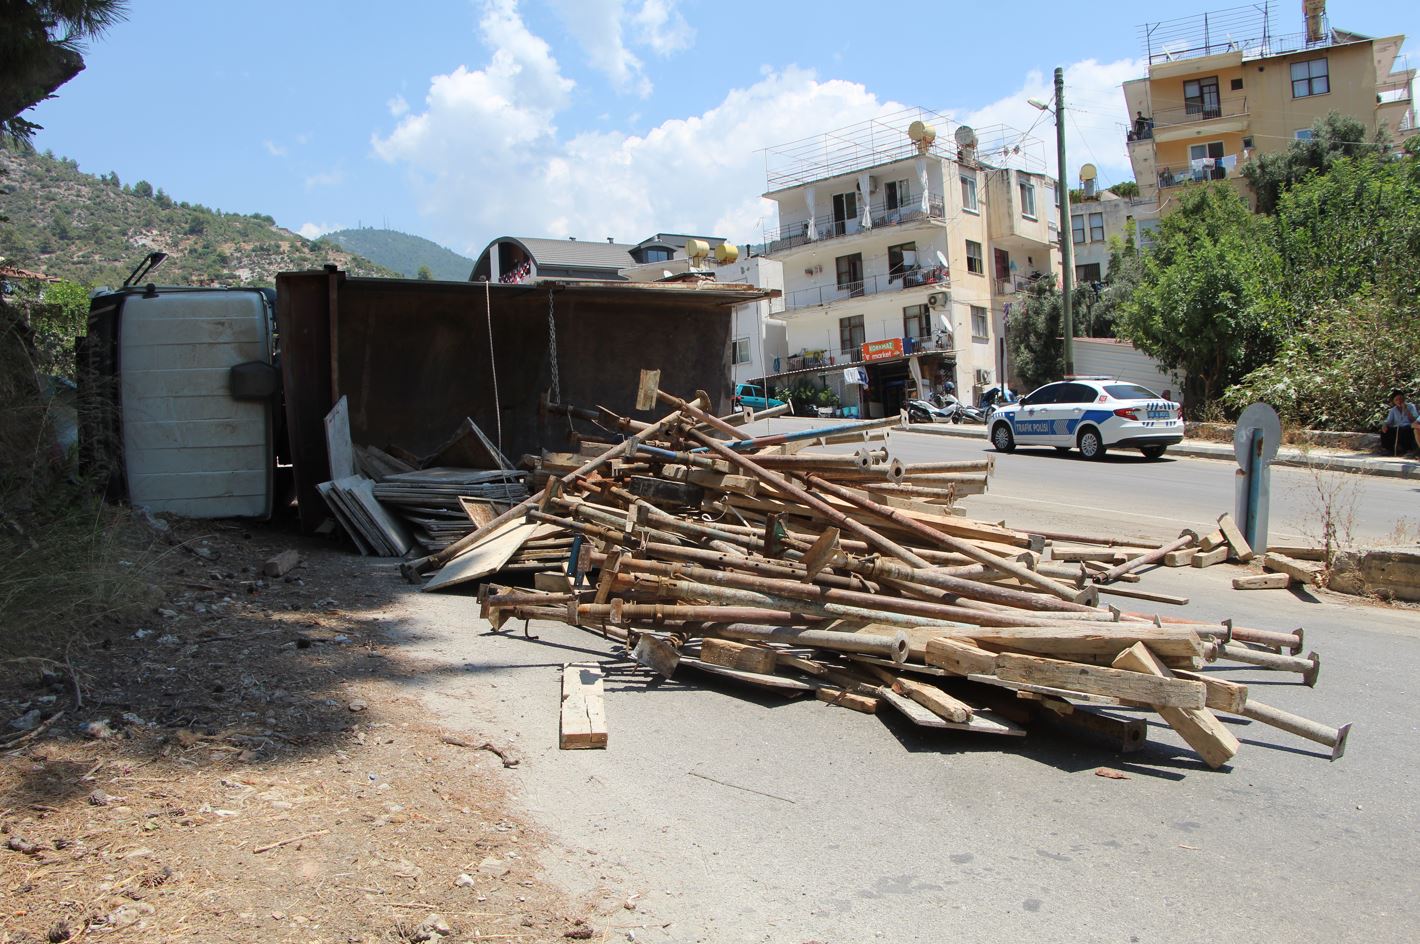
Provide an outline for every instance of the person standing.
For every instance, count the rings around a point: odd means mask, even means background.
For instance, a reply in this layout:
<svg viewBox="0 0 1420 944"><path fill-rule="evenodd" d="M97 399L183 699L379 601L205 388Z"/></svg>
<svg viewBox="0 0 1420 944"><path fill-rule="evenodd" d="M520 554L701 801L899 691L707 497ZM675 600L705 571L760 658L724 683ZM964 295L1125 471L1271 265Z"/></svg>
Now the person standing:
<svg viewBox="0 0 1420 944"><path fill-rule="evenodd" d="M1407 453L1417 448L1416 426L1420 419L1420 413L1415 404L1406 402L1405 391L1396 388L1391 394L1391 405L1381 430L1381 445L1384 452L1393 455Z"/></svg>

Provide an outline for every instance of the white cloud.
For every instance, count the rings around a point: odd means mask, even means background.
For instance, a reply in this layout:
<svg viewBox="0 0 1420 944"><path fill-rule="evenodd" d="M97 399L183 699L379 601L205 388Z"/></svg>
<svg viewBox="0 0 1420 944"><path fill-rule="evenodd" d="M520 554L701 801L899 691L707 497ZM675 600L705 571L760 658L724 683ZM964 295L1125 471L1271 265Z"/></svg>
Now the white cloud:
<svg viewBox="0 0 1420 944"><path fill-rule="evenodd" d="M389 134L372 136L376 155L408 170L420 212L435 238L471 254L479 252L490 238L503 234L634 241L657 231L692 232L757 243L774 223L774 204L758 196L766 189L763 149L902 109L904 104L882 99L859 83L822 79L800 68L764 69L755 83L728 91L717 105L699 114L664 121L639 135L613 128L560 136L555 122L571 105L572 82L563 76L546 43L529 31L510 0L489 5L481 24L482 38L492 51L487 65L473 71L464 66L432 79L422 108L403 115ZM1117 84L1141 73L1136 63L1082 62L1068 70L1067 100L1085 109L1074 114L1083 135L1070 128L1071 166L1094 159L1110 177L1128 173L1121 129L1123 102ZM1048 79L1031 72L1018 92L954 117L983 126L999 122L1025 129L1040 115L1024 99L1050 96ZM1054 171L1053 129L1046 118L1035 132L1046 169Z"/></svg>
<svg viewBox="0 0 1420 944"><path fill-rule="evenodd" d="M302 237L313 240L327 233L345 228L342 224L310 222L305 222L295 231Z"/></svg>
<svg viewBox="0 0 1420 944"><path fill-rule="evenodd" d="M649 47L658 55L664 57L687 48L693 43L696 33L677 9L679 0L644 0L631 19L636 40Z"/></svg>
<svg viewBox="0 0 1420 944"><path fill-rule="evenodd" d="M401 95L396 95L387 102L387 107L389 112L393 117L397 118L401 117L409 111L409 105L406 99Z"/></svg>
<svg viewBox="0 0 1420 944"><path fill-rule="evenodd" d="M274 157L285 157L288 152L287 148L269 139L263 140L263 146L270 155Z"/></svg>
<svg viewBox="0 0 1420 944"><path fill-rule="evenodd" d="M634 91L642 97L650 95L651 84L644 74L641 60L626 46L623 36L624 0L551 0L552 4L583 50L589 65L608 79L614 89L619 92Z"/></svg>
<svg viewBox="0 0 1420 944"><path fill-rule="evenodd" d="M329 169L318 171L306 177L304 183L306 189L311 190L326 187L336 187L345 181L345 171L339 167Z"/></svg>

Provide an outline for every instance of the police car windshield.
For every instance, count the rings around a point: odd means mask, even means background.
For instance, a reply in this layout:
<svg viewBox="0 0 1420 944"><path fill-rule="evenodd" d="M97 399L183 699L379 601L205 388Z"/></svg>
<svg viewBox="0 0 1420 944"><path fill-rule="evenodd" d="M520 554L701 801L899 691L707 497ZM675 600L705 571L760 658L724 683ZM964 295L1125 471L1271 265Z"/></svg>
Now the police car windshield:
<svg viewBox="0 0 1420 944"><path fill-rule="evenodd" d="M1110 384L1103 388L1113 398L1123 400L1148 399L1160 399L1159 395L1141 386L1134 384Z"/></svg>

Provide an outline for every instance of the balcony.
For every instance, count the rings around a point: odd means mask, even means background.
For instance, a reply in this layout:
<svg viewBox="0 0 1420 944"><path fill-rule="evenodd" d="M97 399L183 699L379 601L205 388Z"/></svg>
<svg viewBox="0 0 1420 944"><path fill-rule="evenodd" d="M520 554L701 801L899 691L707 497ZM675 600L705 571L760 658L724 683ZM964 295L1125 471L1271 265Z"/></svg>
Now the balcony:
<svg viewBox="0 0 1420 944"><path fill-rule="evenodd" d="M1237 155L1226 155L1222 158L1191 161L1188 168L1178 171L1166 167L1158 173L1159 188L1170 188L1192 183L1213 180L1222 180L1240 176L1243 160Z"/></svg>
<svg viewBox="0 0 1420 944"><path fill-rule="evenodd" d="M949 272L941 266L929 267L918 267L906 270L900 274L870 276L862 280L840 284L833 283L784 292L784 308L785 312L799 309L820 306L862 297L924 287L945 290L950 288Z"/></svg>
<svg viewBox="0 0 1420 944"><path fill-rule="evenodd" d="M995 294L1000 295L1009 295L1029 291L1042 276L1033 277L1016 275L1003 278L999 277L994 280Z"/></svg>
<svg viewBox="0 0 1420 944"><path fill-rule="evenodd" d="M805 350L786 358L786 370L790 372L817 369L827 369L866 362L863 356L863 345L859 344L850 348ZM936 335L916 337L906 336L900 338L903 356L952 351L949 335L939 331ZM881 357L877 359L891 359Z"/></svg>
<svg viewBox="0 0 1420 944"><path fill-rule="evenodd" d="M785 223L776 231L770 231L765 234L765 241L771 254L817 242L872 231L863 229L860 211L854 218L845 220L818 219L811 228L807 218ZM885 200L868 205L873 229L931 220L942 221L946 219L945 204L940 194L928 194L928 210L922 211L920 199L914 199L904 206L888 207Z"/></svg>

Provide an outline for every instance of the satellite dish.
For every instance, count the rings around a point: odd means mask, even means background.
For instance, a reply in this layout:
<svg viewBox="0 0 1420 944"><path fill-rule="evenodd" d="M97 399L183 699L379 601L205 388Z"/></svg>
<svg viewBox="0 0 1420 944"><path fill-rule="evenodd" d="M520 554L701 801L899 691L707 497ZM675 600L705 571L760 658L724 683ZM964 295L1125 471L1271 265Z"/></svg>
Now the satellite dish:
<svg viewBox="0 0 1420 944"><path fill-rule="evenodd" d="M1097 176L1097 170L1094 164L1090 163L1085 163L1080 170L1080 177L1081 181L1087 181L1094 180Z"/></svg>
<svg viewBox="0 0 1420 944"><path fill-rule="evenodd" d="M940 265L944 268L949 268L947 257L943 254L941 250L936 250L936 257Z"/></svg>
<svg viewBox="0 0 1420 944"><path fill-rule="evenodd" d="M970 126L962 125L956 131L954 137L959 148L966 149L976 148L977 143L977 137L975 132Z"/></svg>

